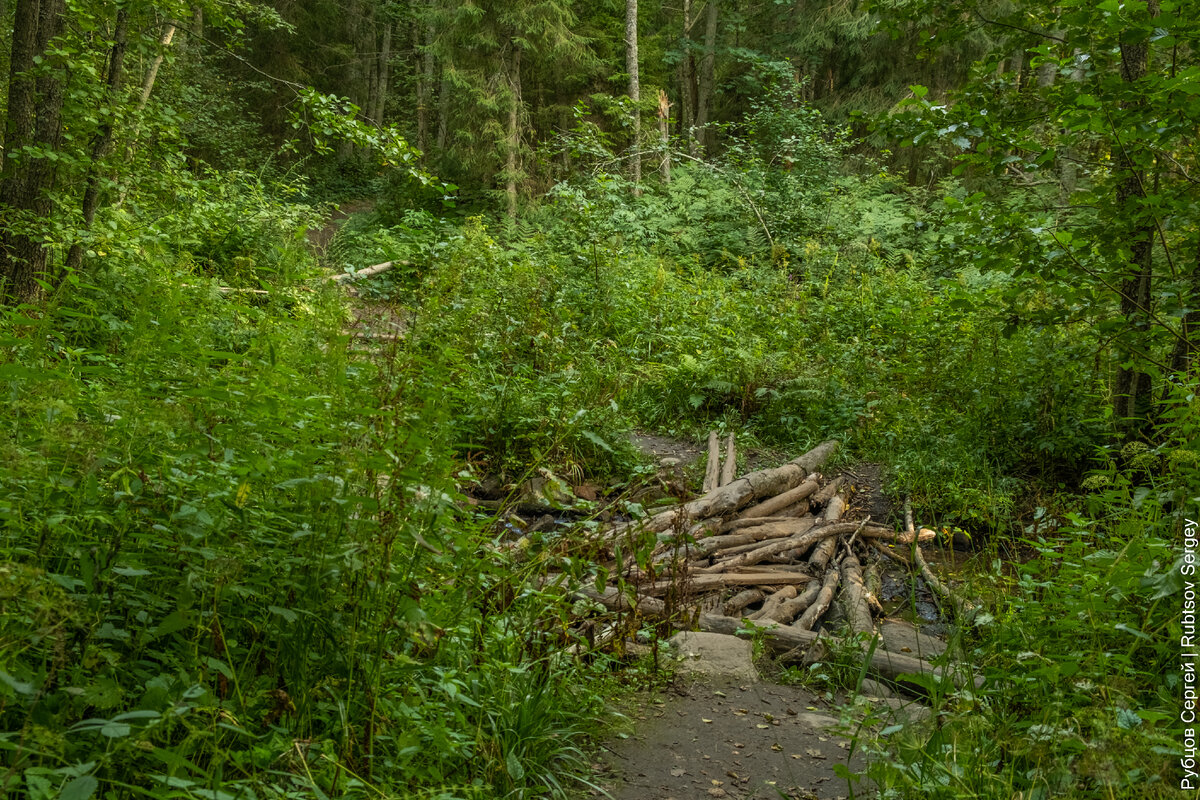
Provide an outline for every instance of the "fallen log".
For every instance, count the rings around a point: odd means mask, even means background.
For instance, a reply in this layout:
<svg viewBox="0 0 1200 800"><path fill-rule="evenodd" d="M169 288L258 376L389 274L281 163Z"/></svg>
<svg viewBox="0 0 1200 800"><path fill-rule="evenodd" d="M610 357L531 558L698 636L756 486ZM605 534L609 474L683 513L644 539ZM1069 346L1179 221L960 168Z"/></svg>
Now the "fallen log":
<svg viewBox="0 0 1200 800"><path fill-rule="evenodd" d="M736 477L736 441L735 434L732 432L727 436L725 460L723 464L719 482L719 486L724 486L728 485L734 481Z"/></svg>
<svg viewBox="0 0 1200 800"><path fill-rule="evenodd" d="M941 599L949 603L956 614L960 615L974 612L976 608L972 603L958 597L934 575L923 557L918 544L912 544L912 565L916 566L931 591ZM912 512L910 499L906 497L904 504L906 531L911 535L915 528ZM935 533L923 528L915 538L918 543L924 540L922 536L928 533L930 539L935 538Z"/></svg>
<svg viewBox="0 0 1200 800"><path fill-rule="evenodd" d="M739 515L742 518L770 517L787 508L803 500L816 491L819 486L815 476L809 476L802 484L750 507Z"/></svg>
<svg viewBox="0 0 1200 800"><path fill-rule="evenodd" d="M812 496L810 503L815 507L820 507L829 503L831 499L839 494L841 488L845 482L844 476L838 476L828 483Z"/></svg>
<svg viewBox="0 0 1200 800"><path fill-rule="evenodd" d="M836 564L827 570L818 595L800 617L789 626L794 630L810 631L827 611L832 602L837 585L840 579L840 570Z"/></svg>
<svg viewBox="0 0 1200 800"><path fill-rule="evenodd" d="M402 260L397 260L380 263L354 272L349 272L336 274L329 277L329 281L338 283L355 280L370 278L390 270L397 266L411 266L411 262Z"/></svg>
<svg viewBox="0 0 1200 800"><path fill-rule="evenodd" d="M805 584L812 580L811 576L797 572L768 571L749 572L751 573L727 573L707 575L698 575L685 580L661 580L638 587L639 594L654 596L664 594L673 588L683 588L691 592L708 591L733 586L768 586L794 584Z"/></svg>
<svg viewBox="0 0 1200 800"><path fill-rule="evenodd" d="M789 550L798 550L808 547L826 538L838 534L831 530L834 526L827 526L820 528L813 528L797 535L789 536L713 564L713 566L697 571L702 574L710 574L724 572L733 568L757 564L770 556Z"/></svg>
<svg viewBox="0 0 1200 800"><path fill-rule="evenodd" d="M720 449L718 433L714 430L709 432L708 443L708 452L705 476L702 485L702 491L706 494L719 487L720 467Z"/></svg>
<svg viewBox="0 0 1200 800"><path fill-rule="evenodd" d="M841 565L842 604L851 629L854 634L875 634L874 622L866 598L866 592L861 569L861 564L852 552L843 557Z"/></svg>
<svg viewBox="0 0 1200 800"><path fill-rule="evenodd" d="M764 591L757 589L746 589L735 595L726 602L723 607L724 614L728 616L735 616L742 610L751 605L764 599Z"/></svg>
<svg viewBox="0 0 1200 800"><path fill-rule="evenodd" d="M635 602L631 602L630 597L614 587L606 587L603 592L597 592L593 587L583 586L573 590L572 594L577 597L589 599L599 603L609 611L618 612L636 612L645 617L662 617L666 615L665 604L657 598L639 595L635 595Z"/></svg>
<svg viewBox="0 0 1200 800"><path fill-rule="evenodd" d="M974 604L960 597L935 576L921 553L919 545L914 545L912 549L913 563L919 571L924 581L939 598L950 605L953 611L958 615L970 614L977 610Z"/></svg>
<svg viewBox="0 0 1200 800"><path fill-rule="evenodd" d="M794 599L797 595L797 590L795 585L790 585L782 588L767 597L762 608L747 617L748 619L757 620L765 618L773 619L772 616L786 600Z"/></svg>
<svg viewBox="0 0 1200 800"><path fill-rule="evenodd" d="M904 675L922 675L949 681L958 689L970 685L979 688L983 683L982 677L964 674L961 670L936 667L923 660L869 646L864 650L868 671L877 676L898 684L911 694L926 695L928 691L921 683L904 679ZM717 615L700 615L697 628L702 631L750 638L760 634L772 651L779 654L805 650L830 637L805 630L798 630L793 626L782 626L772 623L757 625L751 621L747 624L737 618Z"/></svg>
<svg viewBox="0 0 1200 800"><path fill-rule="evenodd" d="M808 586L803 594L782 603L770 613L762 615L761 619L772 621L786 625L809 608L819 595L822 586L813 580Z"/></svg>
<svg viewBox="0 0 1200 800"><path fill-rule="evenodd" d="M642 529L658 533L699 520L717 517L724 518L752 502L779 494L798 485L837 449L837 441L830 440L783 466L750 473L694 500L648 518L616 526L607 533L606 538L611 541L631 529Z"/></svg>
<svg viewBox="0 0 1200 800"><path fill-rule="evenodd" d="M837 546L837 539L827 539L814 548L809 557L809 563L816 569L825 569L836 552ZM845 499L839 494L834 494L827 502L822 517L822 521L828 524L838 522L846 507Z"/></svg>

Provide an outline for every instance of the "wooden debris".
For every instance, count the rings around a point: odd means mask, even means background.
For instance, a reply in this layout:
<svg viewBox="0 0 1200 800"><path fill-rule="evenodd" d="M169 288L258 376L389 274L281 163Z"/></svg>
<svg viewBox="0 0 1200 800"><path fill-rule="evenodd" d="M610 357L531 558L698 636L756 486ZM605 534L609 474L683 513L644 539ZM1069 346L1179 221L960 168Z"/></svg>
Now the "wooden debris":
<svg viewBox="0 0 1200 800"><path fill-rule="evenodd" d="M740 514L740 518L747 518L770 517L800 502L816 491L818 487L816 476L809 476L803 483L796 487L759 503L749 508Z"/></svg>
<svg viewBox="0 0 1200 800"><path fill-rule="evenodd" d="M759 589L746 589L736 594L725 603L723 607L724 614L728 616L735 616L748 606L761 601L764 599L764 592Z"/></svg>
<svg viewBox="0 0 1200 800"><path fill-rule="evenodd" d="M411 266L410 262L402 260L397 260L377 264L352 273L338 273L329 277L329 281L338 283L355 280L370 278L390 270L397 266Z"/></svg>
<svg viewBox="0 0 1200 800"><path fill-rule="evenodd" d="M726 453L719 481L719 486L726 486L733 482L736 477L736 435L732 432L727 436L726 447Z"/></svg>
<svg viewBox="0 0 1200 800"><path fill-rule="evenodd" d="M769 619L773 619L772 615L778 611L780 607L788 600L796 598L797 594L797 590L795 585L790 585L782 588L769 596L761 609L748 616L749 619L756 620L765 618Z"/></svg>
<svg viewBox="0 0 1200 800"><path fill-rule="evenodd" d="M702 491L706 494L719 487L720 473L720 449L718 432L714 430L709 432L708 443L708 452L705 476L702 485Z"/></svg>
<svg viewBox="0 0 1200 800"><path fill-rule="evenodd" d="M840 579L840 570L836 564L828 569L818 594L812 603L796 621L790 626L794 629L808 631L812 630L831 605L835 591Z"/></svg>
<svg viewBox="0 0 1200 800"><path fill-rule="evenodd" d="M861 565L856 556L851 552L842 559L841 566L842 604L853 634L875 634L875 625L866 598L866 591L862 576Z"/></svg>

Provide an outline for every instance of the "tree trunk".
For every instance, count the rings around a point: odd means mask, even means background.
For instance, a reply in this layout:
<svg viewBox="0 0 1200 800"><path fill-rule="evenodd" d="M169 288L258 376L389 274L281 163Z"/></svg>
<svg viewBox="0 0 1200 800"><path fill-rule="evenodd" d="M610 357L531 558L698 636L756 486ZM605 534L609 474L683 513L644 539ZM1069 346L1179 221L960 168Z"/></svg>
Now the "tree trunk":
<svg viewBox="0 0 1200 800"><path fill-rule="evenodd" d="M373 120L378 128L382 128L385 123L386 106L389 93L390 76L391 47L393 31L393 22L389 19L385 19L382 37L382 42L378 59L375 106L373 113Z"/></svg>
<svg viewBox="0 0 1200 800"><path fill-rule="evenodd" d="M109 109L108 115L97 129L91 144L91 159L85 180L85 187L81 205L84 232L90 230L99 206L100 196L100 173L103 159L107 156L113 141L115 115L113 110L121 90L125 53L127 46L128 11L122 7L117 10L114 32L114 41L110 52L109 65L103 103ZM77 240L70 248L66 260L64 276L81 268L84 251L84 244Z"/></svg>
<svg viewBox="0 0 1200 800"><path fill-rule="evenodd" d="M665 91L660 89L658 93L658 112L660 145L662 149L662 158L659 168L660 175L664 184L669 184L671 179L671 158L669 134L669 100Z"/></svg>
<svg viewBox="0 0 1200 800"><path fill-rule="evenodd" d="M418 147L422 153L423 163L428 161L430 100L432 96L435 73L435 63L433 48L436 33L434 24L431 20L424 28L424 49L422 55L421 72L417 86L417 105Z"/></svg>
<svg viewBox="0 0 1200 800"><path fill-rule="evenodd" d="M152 61L143 81L142 88L137 109L139 113L147 106L159 70L164 59L166 51L170 46L176 32L175 24L168 24L160 40L160 48Z"/></svg>
<svg viewBox="0 0 1200 800"><path fill-rule="evenodd" d="M450 112L450 101L451 85L446 68L443 67L439 88L439 102L438 125L436 139L436 147L440 155L445 152L447 146Z"/></svg>
<svg viewBox="0 0 1200 800"><path fill-rule="evenodd" d="M688 143L689 150L695 156L695 150L692 129L695 123L696 96L697 92L695 59L691 44L691 29L694 24L691 14L691 0L683 0L682 12L683 20L681 43L683 54L679 69L680 93L680 134Z"/></svg>
<svg viewBox="0 0 1200 800"><path fill-rule="evenodd" d="M718 13L717 0L709 0L707 6L703 59L701 63L695 121L697 140L711 154L715 143L714 138L707 129L713 99Z"/></svg>
<svg viewBox="0 0 1200 800"><path fill-rule="evenodd" d="M52 70L40 76L33 73L40 61L43 68L50 66L42 58L60 29L65 5L63 0L18 0L14 15L5 137L6 154L17 153L26 147L39 146L51 151L57 149L61 135L62 81ZM47 159L24 155L19 158L5 158L0 177L0 208L9 220L18 214L30 222L48 217L52 207L49 195L55 176L54 164ZM0 301L32 302L41 296L39 280L46 271L49 253L39 238L5 229L0 232Z"/></svg>
<svg viewBox="0 0 1200 800"><path fill-rule="evenodd" d="M1146 206L1145 174L1128 145L1117 142L1116 162L1123 176L1116 188L1116 200L1121 220L1129 220L1129 227L1123 238L1131 250L1128 271L1120 286L1121 313L1135 332L1145 331L1148 327L1152 288L1154 223ZM1150 376L1136 365L1138 348L1119 347L1119 365L1114 394L1114 411L1126 439L1135 437L1145 421L1150 405ZM1149 45L1147 39L1139 37L1120 45L1122 81L1132 86L1142 81L1146 74L1149 62ZM1158 0L1145 0L1151 16L1158 16Z"/></svg>
<svg viewBox="0 0 1200 800"><path fill-rule="evenodd" d="M521 49L513 42L510 66L509 85L510 97L506 141L505 187L508 216L514 219L517 212L520 133L521 82L520 73Z"/></svg>
<svg viewBox="0 0 1200 800"><path fill-rule="evenodd" d="M629 79L629 95L631 102L632 143L631 170L635 196L640 196L641 167L640 142L640 90L638 56L638 0L626 0L626 25L625 29L626 47L626 66Z"/></svg>

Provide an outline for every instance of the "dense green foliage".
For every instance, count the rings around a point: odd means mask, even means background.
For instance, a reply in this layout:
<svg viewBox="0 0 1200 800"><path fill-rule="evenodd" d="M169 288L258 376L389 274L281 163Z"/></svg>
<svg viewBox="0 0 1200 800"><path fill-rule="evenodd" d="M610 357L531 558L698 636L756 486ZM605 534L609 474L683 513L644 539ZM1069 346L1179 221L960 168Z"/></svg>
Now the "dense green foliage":
<svg viewBox="0 0 1200 800"><path fill-rule="evenodd" d="M639 513L630 496L652 472L629 439L635 429L696 441L715 427L767 452L796 452L831 435L844 441L846 457L883 463L889 493L911 497L922 522L973 538L978 562L967 584L985 607L954 633L951 650L986 676L984 689L933 696L937 725L860 734L873 756L869 774L887 797L1169 797L1178 785L1183 521L1200 515L1199 254L1195 132L1200 117L1196 14L1178 2L949 3L641 3L642 103L625 98L623 7L563 1L296 3L18 0L0 7L5 98L0 195L0 467L0 793L34 798L575 797L588 790L591 745L614 687L646 676L590 641L572 605L539 582L551 571L594 580L587 518L509 547L504 529L463 495L488 477L513 494L535 471L605 488L617 513ZM404 263L348 295L327 275L395 259ZM355 326L387 311L403 335L364 344ZM856 678L848 662L800 679L842 687ZM661 137L654 112L659 88L668 117Z"/></svg>

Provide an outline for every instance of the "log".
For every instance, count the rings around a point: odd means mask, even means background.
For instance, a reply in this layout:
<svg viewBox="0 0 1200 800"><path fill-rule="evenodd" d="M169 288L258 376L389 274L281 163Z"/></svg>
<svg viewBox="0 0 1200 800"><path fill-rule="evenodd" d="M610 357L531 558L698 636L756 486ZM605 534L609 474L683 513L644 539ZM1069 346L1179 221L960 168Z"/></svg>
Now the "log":
<svg viewBox="0 0 1200 800"><path fill-rule="evenodd" d="M724 460L719 482L719 486L725 486L730 484L736 479L736 442L735 433L732 432L727 436L725 462Z"/></svg>
<svg viewBox="0 0 1200 800"><path fill-rule="evenodd" d="M803 500L816 491L818 487L817 479L813 476L809 476L801 485L752 506L740 514L741 518L769 517Z"/></svg>
<svg viewBox="0 0 1200 800"><path fill-rule="evenodd" d="M828 537L838 535L831 529L835 526L824 526L782 539L776 540L755 549L721 561L708 568L697 571L704 575L723 572L733 568L757 564L769 557L788 550L797 550L808 547Z"/></svg>
<svg viewBox="0 0 1200 800"><path fill-rule="evenodd" d="M628 612L635 611L643 616L650 617L662 617L666 615L665 604L659 599L651 597L636 596L636 603L631 602L629 596L614 587L606 587L603 592L597 592L591 585L573 589L573 596L589 599L598 602L608 610L615 612Z"/></svg>
<svg viewBox="0 0 1200 800"><path fill-rule="evenodd" d="M657 514L650 518L615 526L605 536L610 541L632 528L660 532L670 530L680 523L685 525L695 520L728 516L752 502L779 494L798 485L837 449L837 441L830 440L792 461L779 467L749 473L741 478L680 506Z"/></svg>
<svg viewBox="0 0 1200 800"><path fill-rule="evenodd" d="M976 609L975 605L960 597L936 577L923 557L919 545L914 545L912 549L913 563L917 568L925 582L938 597L950 605L955 614L960 616L973 613Z"/></svg>
<svg viewBox="0 0 1200 800"><path fill-rule="evenodd" d="M818 594L812 603L804 612L790 627L797 630L810 631L825 613L831 605L836 587L840 579L840 571L837 565L830 567L827 571Z"/></svg>
<svg viewBox="0 0 1200 800"><path fill-rule="evenodd" d="M922 538L927 534L929 539L935 538L936 534L932 531L922 528L915 538L917 543L912 545L912 565L916 566L922 577L933 593L950 604L955 613L959 615L972 613L977 609L972 603L958 597L933 574L920 551L919 542L927 539ZM915 527L911 507L910 499L906 497L904 505L906 532L911 536Z"/></svg>
<svg viewBox="0 0 1200 800"><path fill-rule="evenodd" d="M726 616L735 616L742 610L751 605L764 599L764 591L757 589L746 589L733 596L724 604L723 609Z"/></svg>
<svg viewBox="0 0 1200 800"><path fill-rule="evenodd" d="M788 600L779 605L772 613L764 614L761 619L772 621L787 625L797 616L809 608L816 599L822 586L813 580L808 586L803 594Z"/></svg>
<svg viewBox="0 0 1200 800"><path fill-rule="evenodd" d="M865 588L865 599L873 614L877 616L884 616L885 610L878 598L881 592L882 582L879 570L879 559L871 560L864 570L863 577Z"/></svg>
<svg viewBox="0 0 1200 800"><path fill-rule="evenodd" d="M757 620L767 617L773 619L772 616L786 600L794 599L797 595L797 590L795 585L789 585L780 589L769 596L764 603L763 608L747 617L748 619Z"/></svg>
<svg viewBox="0 0 1200 800"><path fill-rule="evenodd" d="M912 565L908 558L906 557L891 544L887 544L877 539L868 541L882 554L898 562L907 568L911 569Z"/></svg>
<svg viewBox="0 0 1200 800"><path fill-rule="evenodd" d="M388 271L397 266L411 266L411 262L399 260L377 264L352 273L349 272L336 274L329 277L329 281L338 283L355 280L370 278Z"/></svg>
<svg viewBox="0 0 1200 800"><path fill-rule="evenodd" d="M875 627L866 598L866 593L860 562L852 551L842 559L841 568L842 600L844 610L851 629L854 634L875 634Z"/></svg>
<svg viewBox="0 0 1200 800"><path fill-rule="evenodd" d="M693 592L708 591L733 586L768 586L794 584L806 584L812 580L811 576L797 572L769 571L760 571L747 573L727 573L707 575L697 575L686 580L662 580L638 587L639 593L651 596L661 595L674 588L683 587Z"/></svg>
<svg viewBox="0 0 1200 800"><path fill-rule="evenodd" d="M970 684L979 689L983 684L983 677L965 675L961 670L951 670L948 675L944 668L936 667L920 659L876 648L864 650L868 671L877 676L897 684L912 694L924 695L928 692L921 684L903 679L903 675L925 675L944 680L949 679L958 689ZM736 618L717 615L700 615L697 628L702 631L750 638L757 634L762 635L765 642L774 652L780 654L807 649L827 638L823 635L789 626L781 626L771 623L757 625L752 622L744 626L743 621ZM756 630L748 630L752 625Z"/></svg>
<svg viewBox="0 0 1200 800"><path fill-rule="evenodd" d="M819 570L825 569L836 552L837 546L837 539L827 539L814 548L809 557L809 563L815 568ZM835 523L841 516L845 508L845 500L841 495L835 494L827 501L826 506L821 518L824 523Z"/></svg>
<svg viewBox="0 0 1200 800"><path fill-rule="evenodd" d="M702 491L706 494L719 487L720 453L719 438L717 432L714 430L709 432L708 443L708 455L705 475L702 486Z"/></svg>
<svg viewBox="0 0 1200 800"><path fill-rule="evenodd" d="M826 504L835 496L837 496L841 488L845 482L845 476L838 476L815 493L811 499L811 504L816 507L820 507Z"/></svg>

